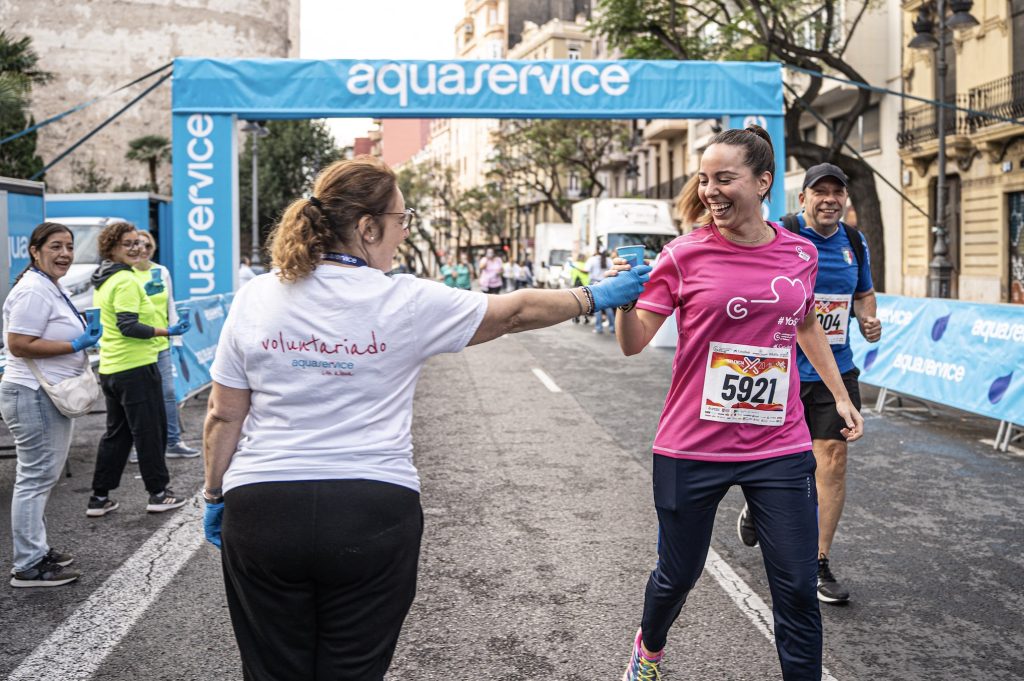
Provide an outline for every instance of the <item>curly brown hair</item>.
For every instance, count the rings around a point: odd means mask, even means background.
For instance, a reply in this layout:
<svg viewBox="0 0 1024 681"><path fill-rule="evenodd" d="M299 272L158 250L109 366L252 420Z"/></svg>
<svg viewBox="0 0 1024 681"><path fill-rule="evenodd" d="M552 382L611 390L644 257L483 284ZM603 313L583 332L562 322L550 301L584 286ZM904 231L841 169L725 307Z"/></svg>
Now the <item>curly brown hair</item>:
<svg viewBox="0 0 1024 681"><path fill-rule="evenodd" d="M389 209L397 190L396 174L380 159L369 156L360 156L353 159L338 161L326 167L318 174L313 187L313 199L301 198L291 203L268 238L273 267L278 269L278 276L284 281L295 281L310 274L319 263L322 255L334 246L352 244L360 218L368 215L378 227L377 216Z"/></svg>
<svg viewBox="0 0 1024 681"><path fill-rule="evenodd" d="M119 221L107 225L101 232L98 238L98 248L101 259L107 260L111 260L114 251L119 244L123 236L127 233L137 231L136 226L127 222Z"/></svg>

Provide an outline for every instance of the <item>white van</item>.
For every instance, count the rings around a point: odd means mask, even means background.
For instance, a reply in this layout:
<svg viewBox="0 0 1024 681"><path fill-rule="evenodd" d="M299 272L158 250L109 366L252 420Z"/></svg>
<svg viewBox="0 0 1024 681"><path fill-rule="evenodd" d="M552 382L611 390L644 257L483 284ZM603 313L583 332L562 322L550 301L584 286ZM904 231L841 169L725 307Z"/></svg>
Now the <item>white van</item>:
<svg viewBox="0 0 1024 681"><path fill-rule="evenodd" d="M573 244L573 226L568 223L538 223L535 228L534 271L535 280L540 287L557 288L562 285L560 275L564 263L571 261Z"/></svg>
<svg viewBox="0 0 1024 681"><path fill-rule="evenodd" d="M585 258L595 253L598 248L610 253L621 246L641 244L645 246L645 259L653 260L667 243L678 237L680 233L672 218L669 201L655 199L591 198L572 204L572 212L575 242Z"/></svg>
<svg viewBox="0 0 1024 681"><path fill-rule="evenodd" d="M101 231L108 225L115 222L124 222L124 218L114 217L67 217L54 220L69 227L73 232L75 253L73 263L66 275L60 279L60 284L70 291L72 304L81 311L92 306L93 292L92 275L98 268L101 260L98 247L98 238Z"/></svg>

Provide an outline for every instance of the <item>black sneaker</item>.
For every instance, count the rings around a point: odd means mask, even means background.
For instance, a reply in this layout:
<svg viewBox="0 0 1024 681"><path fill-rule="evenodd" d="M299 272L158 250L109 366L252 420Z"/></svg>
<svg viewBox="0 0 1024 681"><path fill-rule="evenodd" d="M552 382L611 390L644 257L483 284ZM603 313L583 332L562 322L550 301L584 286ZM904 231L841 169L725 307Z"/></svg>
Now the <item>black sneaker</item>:
<svg viewBox="0 0 1024 681"><path fill-rule="evenodd" d="M44 558L45 561L64 567L69 565L74 561L74 557L68 553L63 553L50 548Z"/></svg>
<svg viewBox="0 0 1024 681"><path fill-rule="evenodd" d="M737 532L740 539L743 544L749 547L754 547L758 546L758 539L753 519L749 511L749 507L745 504L737 519Z"/></svg>
<svg viewBox="0 0 1024 681"><path fill-rule="evenodd" d="M146 508L147 512L155 513L168 511L182 507L188 502L187 498L178 495L168 488L157 494L151 494Z"/></svg>
<svg viewBox="0 0 1024 681"><path fill-rule="evenodd" d="M818 569L817 592L818 600L825 603L838 604L849 602L850 595L848 591L836 580L831 571L829 565L829 559L824 556L819 556L818 561Z"/></svg>
<svg viewBox="0 0 1024 681"><path fill-rule="evenodd" d="M87 516L92 517L100 517L115 510L119 507L119 503L109 498L101 500L95 496L91 496L88 503L87 510Z"/></svg>
<svg viewBox="0 0 1024 681"><path fill-rule="evenodd" d="M13 573L10 581L11 587L51 587L64 585L74 581L80 577L80 573L57 564L49 562L45 557L38 564L27 570Z"/></svg>

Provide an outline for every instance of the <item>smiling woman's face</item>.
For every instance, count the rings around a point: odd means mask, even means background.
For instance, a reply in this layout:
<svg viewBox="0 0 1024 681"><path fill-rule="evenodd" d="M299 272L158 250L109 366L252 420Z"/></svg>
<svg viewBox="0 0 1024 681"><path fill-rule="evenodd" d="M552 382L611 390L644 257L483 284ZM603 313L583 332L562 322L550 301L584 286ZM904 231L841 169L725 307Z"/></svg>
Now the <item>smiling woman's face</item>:
<svg viewBox="0 0 1024 681"><path fill-rule="evenodd" d="M36 267L45 274L55 281L64 276L72 264L74 255L74 243L72 234L68 231L58 231L51 235L39 249L32 248L30 254Z"/></svg>

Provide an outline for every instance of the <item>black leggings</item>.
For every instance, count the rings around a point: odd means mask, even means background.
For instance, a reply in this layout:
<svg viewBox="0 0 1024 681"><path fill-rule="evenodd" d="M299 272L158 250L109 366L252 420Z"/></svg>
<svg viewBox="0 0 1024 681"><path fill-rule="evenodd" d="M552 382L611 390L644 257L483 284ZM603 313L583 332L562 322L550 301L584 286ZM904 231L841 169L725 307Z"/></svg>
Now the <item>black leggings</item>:
<svg viewBox="0 0 1024 681"><path fill-rule="evenodd" d="M223 566L228 604L246 681L381 681L390 664L404 619L414 599L423 519L418 492L396 485L362 479L249 484L226 493L223 526Z"/></svg>

